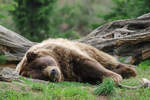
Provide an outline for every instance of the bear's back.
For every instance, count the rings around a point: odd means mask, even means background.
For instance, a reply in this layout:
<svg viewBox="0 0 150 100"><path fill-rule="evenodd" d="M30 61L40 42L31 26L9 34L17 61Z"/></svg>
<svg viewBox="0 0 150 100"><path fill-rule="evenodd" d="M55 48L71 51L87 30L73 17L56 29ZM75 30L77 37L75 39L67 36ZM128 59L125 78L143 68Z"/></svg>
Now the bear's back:
<svg viewBox="0 0 150 100"><path fill-rule="evenodd" d="M58 48L62 48L58 51L61 52L62 52L62 56L64 51L65 52L66 50L66 54L67 52L69 56L69 52L70 50L74 52L75 52L80 55L88 58L91 59L95 60L101 63L102 65L107 66L109 65L107 64L111 63L110 64L114 63L115 64L114 62L118 63L115 58L111 56L106 53L104 53L104 52L97 49L96 48L86 44L74 41L64 39L60 38L56 39L50 39L43 41L43 42L36 45L32 47L31 47L29 51L37 51L39 50L40 52L40 49L45 49L53 52L57 52L56 49ZM107 62L108 62L109 59L109 62L110 63L106 63Z"/></svg>
<svg viewBox="0 0 150 100"><path fill-rule="evenodd" d="M85 43L85 45L81 43L68 40L59 38L57 39L50 39L46 40L41 43L39 43L30 48L28 51L36 51L34 52L39 51L41 50L39 49L43 49L48 50L54 52L56 52L55 49L60 48L64 48L64 50L70 50L75 52L83 56L90 57L86 51L87 46Z"/></svg>

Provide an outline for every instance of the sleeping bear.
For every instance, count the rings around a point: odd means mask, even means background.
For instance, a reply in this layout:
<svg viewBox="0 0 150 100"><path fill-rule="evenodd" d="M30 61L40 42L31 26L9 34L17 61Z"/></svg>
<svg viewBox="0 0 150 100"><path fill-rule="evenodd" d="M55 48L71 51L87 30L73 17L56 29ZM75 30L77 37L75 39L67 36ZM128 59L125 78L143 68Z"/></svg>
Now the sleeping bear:
<svg viewBox="0 0 150 100"><path fill-rule="evenodd" d="M119 62L113 57L112 56L89 45L82 43L74 41L63 39L48 39L31 47L26 53L22 60L21 61L17 66L16 70L18 71L20 75L27 77L31 77L37 79L45 80L53 82L67 81L86 82L93 84L95 84L99 82L102 82L103 78L108 77L112 78L115 82L121 82L123 78L127 78L136 76L136 72L132 65L123 64Z"/></svg>

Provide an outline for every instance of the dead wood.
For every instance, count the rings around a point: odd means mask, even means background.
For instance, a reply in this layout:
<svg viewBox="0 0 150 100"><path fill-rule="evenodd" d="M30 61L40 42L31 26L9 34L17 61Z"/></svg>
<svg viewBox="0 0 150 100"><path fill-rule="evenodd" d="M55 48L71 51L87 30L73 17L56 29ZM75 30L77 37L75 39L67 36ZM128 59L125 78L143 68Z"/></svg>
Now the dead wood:
<svg viewBox="0 0 150 100"><path fill-rule="evenodd" d="M131 58L129 62L130 63L137 63L142 60L144 60L148 58L150 58L150 13L149 13L135 19L119 20L108 23L99 27L85 37L79 40L80 41L91 45L97 48L113 55L124 57L126 57L130 56Z"/></svg>
<svg viewBox="0 0 150 100"><path fill-rule="evenodd" d="M0 81L7 82L17 81L20 82L24 82L24 80L27 80L33 82L37 82L47 84L50 82L42 80L27 78L19 75L17 71L16 73L16 70L11 68L6 68L8 67L4 68L0 71Z"/></svg>
<svg viewBox="0 0 150 100"><path fill-rule="evenodd" d="M7 61L17 61L21 60L21 59L26 51L28 50L28 48L35 44L36 43L34 43L30 41L18 34L0 25L0 54L2 54L6 56L7 57Z"/></svg>
<svg viewBox="0 0 150 100"><path fill-rule="evenodd" d="M13 81L8 78L6 78L1 75L0 76L0 81L9 82Z"/></svg>

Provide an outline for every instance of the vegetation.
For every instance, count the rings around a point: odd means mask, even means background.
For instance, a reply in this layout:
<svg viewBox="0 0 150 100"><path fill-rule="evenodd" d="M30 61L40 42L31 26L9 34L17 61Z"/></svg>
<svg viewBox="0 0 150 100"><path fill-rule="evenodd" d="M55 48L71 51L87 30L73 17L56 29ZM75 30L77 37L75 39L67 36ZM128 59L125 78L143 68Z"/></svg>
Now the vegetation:
<svg viewBox="0 0 150 100"><path fill-rule="evenodd" d="M150 66L150 60L148 60L150 59L146 60L142 62L139 64L139 68L142 68L140 69L145 70L149 68Z"/></svg>
<svg viewBox="0 0 150 100"><path fill-rule="evenodd" d="M0 3L0 25L5 25L3 26L7 27L12 30L15 30L15 25L12 24L14 24L12 18L12 17L9 12L14 10L14 5L13 7L14 3L12 0L11 1L7 0L1 0Z"/></svg>
<svg viewBox="0 0 150 100"><path fill-rule="evenodd" d="M110 95L114 93L115 91L115 84L113 80L108 78L106 78L103 83L98 86L94 91L95 94L98 95Z"/></svg>
<svg viewBox="0 0 150 100"><path fill-rule="evenodd" d="M111 0L94 0L69 0L69 4L67 1L63 3L58 0L0 0L0 24L19 33L32 41L40 41L50 37L54 38L61 37L71 39L77 39L85 35L102 24L111 21L115 20L122 19L134 18L139 16L150 11L150 0ZM108 95L113 100L149 100L150 96L149 89L144 88L136 89L137 90L122 89L115 87L113 81L107 79L101 84L97 86L96 85L92 85L74 82L49 83L49 84L36 83L22 79L23 83L15 82L10 83L0 82L0 100L60 100L96 100L99 95ZM124 79L122 84L134 86L138 85L138 80L144 77L150 80L150 60L146 60L139 64L137 68L136 67L138 75L136 78ZM6 61L6 57L0 54L0 64L4 64ZM124 61L123 57L120 61Z"/></svg>
<svg viewBox="0 0 150 100"><path fill-rule="evenodd" d="M112 7L112 11L110 13L103 15L100 14L99 16L100 16L106 21L110 21L114 20L123 19L133 18L143 15L141 14L149 13L150 11L150 7L149 5L150 1L148 0L113 0L113 1L115 5L116 6Z"/></svg>
<svg viewBox="0 0 150 100"><path fill-rule="evenodd" d="M14 10L14 8L12 4L6 4L0 3L0 11L1 9L0 15L0 19L2 19L6 18L6 14L4 12L10 11Z"/></svg>
<svg viewBox="0 0 150 100"><path fill-rule="evenodd" d="M47 37L48 33L50 32L49 23L49 16L52 14L53 8L57 0L26 0L13 0L16 2L15 9L12 13L13 15L14 20L16 23L16 27L22 34L24 36L30 39L30 40L37 41L39 40L40 41Z"/></svg>
<svg viewBox="0 0 150 100"><path fill-rule="evenodd" d="M13 86L15 90L11 89L8 89L8 86L7 89L2 89L9 85L5 84L7 83L0 83L1 84L0 87L2 90L0 92L0 100L18 100L16 99L23 100L95 100L96 98L91 92L92 85L79 83L71 82L52 83L46 84L38 83L34 83L30 81L23 79L22 81L26 82L25 83L24 85L21 85L16 82L13 82ZM18 87L19 85L19 89Z"/></svg>
<svg viewBox="0 0 150 100"><path fill-rule="evenodd" d="M150 93L148 88L142 88L133 90L131 89L123 89L117 88L116 90L116 94L111 97L111 100L149 100L150 96ZM137 67L136 69L137 71L137 75L138 73L137 77L123 80L124 81L120 84L122 84L130 86L135 86L139 85L139 80L142 78L146 78L150 80L150 75L149 77L150 71L150 66L147 66L147 70L141 70L141 68Z"/></svg>
<svg viewBox="0 0 150 100"><path fill-rule="evenodd" d="M93 23L100 23L101 19L96 16L98 12L105 12L105 8L109 8L102 5L106 3L110 5L109 3L105 2L104 3L98 0L95 0L95 2L88 0L90 1L85 0L81 1L82 0L33 0L27 1L29 0L22 0L19 4L19 0L1 0L0 3L0 11L1 9L0 16L0 24L1 24L9 29L10 29L19 33L32 41L40 41L44 39L46 39L50 37L52 38L56 38L61 37L71 39L77 39L83 36L92 31L93 26ZM44 2L49 1L46 3L51 3L44 6L44 4L40 5L37 10L35 6L33 10L31 5L33 1L36 3ZM27 2L31 2L29 6ZM47 10L48 10L48 14L45 14ZM41 19L45 19L41 22L40 21ZM100 11L96 9L101 9L101 11ZM52 1L54 2L51 6ZM32 37L31 33L32 34L34 35ZM34 26L30 25L34 24ZM4 7L1 6L6 6Z"/></svg>
<svg viewBox="0 0 150 100"><path fill-rule="evenodd" d="M87 27L89 23L88 19L89 21L90 16L88 16L88 13L86 8L85 10L85 5L78 0L74 3L76 4L69 4L65 3L63 6L59 6L57 0L33 0L27 1L29 0L25 0L19 1L21 0L15 0L16 4L15 6L15 10L11 13L13 16L13 20L14 20L16 24L16 28L17 28L20 34L33 41L40 41L49 37L51 37L55 38L60 37L72 39L78 39L80 35L78 34L77 30L79 30L81 32L85 33L89 32Z"/></svg>
<svg viewBox="0 0 150 100"><path fill-rule="evenodd" d="M150 5L149 7L150 1L148 0L112 0L114 5L111 7L111 11L106 13L97 13L97 17L98 17L104 20L104 21L99 22L101 23L95 23L91 24L92 28L94 29L103 24L111 21L123 19L129 19L138 17L146 13L149 13L150 11Z"/></svg>

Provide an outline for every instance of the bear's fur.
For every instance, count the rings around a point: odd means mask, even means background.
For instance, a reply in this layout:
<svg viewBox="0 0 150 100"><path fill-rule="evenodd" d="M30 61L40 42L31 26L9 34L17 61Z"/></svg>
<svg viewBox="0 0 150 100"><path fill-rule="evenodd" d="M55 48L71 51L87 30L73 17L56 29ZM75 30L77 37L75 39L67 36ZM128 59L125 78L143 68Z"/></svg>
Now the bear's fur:
<svg viewBox="0 0 150 100"><path fill-rule="evenodd" d="M32 76L32 78L34 78L53 81L70 81L87 82L91 83L102 82L103 77L109 77L113 79L114 81L118 82L122 80L122 76L124 78L128 78L134 76L136 76L136 72L134 68L132 68L132 65L129 65L123 64L119 62L113 57L108 54L101 51L89 45L83 43L72 41L71 41L64 39L48 39L31 47L27 52L20 63L18 64L16 69L19 73L20 75L28 77Z"/></svg>

